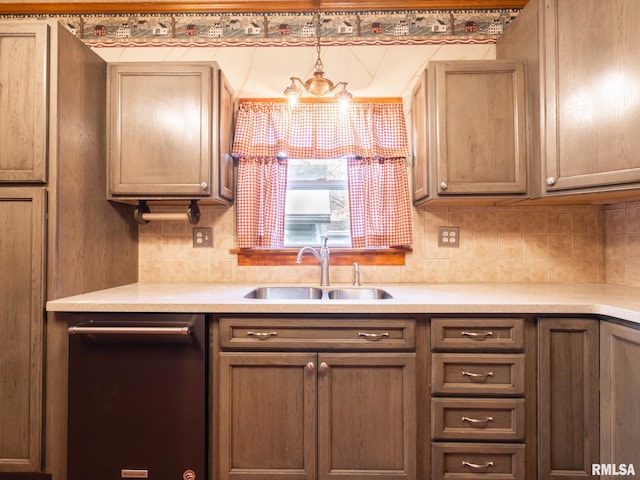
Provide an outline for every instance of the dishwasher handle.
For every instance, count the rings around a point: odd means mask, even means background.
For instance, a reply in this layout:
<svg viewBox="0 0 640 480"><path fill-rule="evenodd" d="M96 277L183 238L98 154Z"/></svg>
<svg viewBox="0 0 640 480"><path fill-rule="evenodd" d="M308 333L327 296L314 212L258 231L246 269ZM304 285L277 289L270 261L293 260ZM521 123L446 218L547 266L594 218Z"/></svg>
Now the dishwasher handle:
<svg viewBox="0 0 640 480"><path fill-rule="evenodd" d="M72 326L68 328L68 333L71 335L81 334L86 335L191 335L192 331L191 326L129 326Z"/></svg>

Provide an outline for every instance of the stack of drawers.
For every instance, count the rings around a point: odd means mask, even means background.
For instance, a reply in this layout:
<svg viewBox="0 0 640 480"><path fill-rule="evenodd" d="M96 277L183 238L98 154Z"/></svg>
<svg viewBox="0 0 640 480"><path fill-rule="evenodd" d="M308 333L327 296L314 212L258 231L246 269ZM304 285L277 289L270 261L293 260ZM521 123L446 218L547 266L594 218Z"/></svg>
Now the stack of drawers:
<svg viewBox="0 0 640 480"><path fill-rule="evenodd" d="M523 318L432 318L431 323L431 403L432 479L484 478L494 480L524 479L525 463L525 338Z"/></svg>

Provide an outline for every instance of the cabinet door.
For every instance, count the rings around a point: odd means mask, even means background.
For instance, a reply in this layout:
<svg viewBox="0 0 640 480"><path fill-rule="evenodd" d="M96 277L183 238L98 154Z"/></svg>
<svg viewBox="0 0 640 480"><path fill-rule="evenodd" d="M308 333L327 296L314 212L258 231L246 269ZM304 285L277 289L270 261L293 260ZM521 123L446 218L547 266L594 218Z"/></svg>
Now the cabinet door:
<svg viewBox="0 0 640 480"><path fill-rule="evenodd" d="M220 480L236 479L248 480L285 478L289 480L314 480L316 472L316 400L317 396L316 353L231 353L225 352L220 354L219 445L218 471Z"/></svg>
<svg viewBox="0 0 640 480"><path fill-rule="evenodd" d="M44 216L45 193L41 188L0 188L0 270L2 278L0 282L0 472L15 471L39 471L41 465L43 372L44 286L44 247L45 243Z"/></svg>
<svg viewBox="0 0 640 480"><path fill-rule="evenodd" d="M108 106L110 192L112 196L140 198L174 196L199 197L207 196L211 191L212 85L212 66L199 64L114 64L109 67Z"/></svg>
<svg viewBox="0 0 640 480"><path fill-rule="evenodd" d="M233 91L221 70L219 73L219 102L218 111L219 111L217 132L219 132L218 149L218 164L217 169L218 181L217 190L220 197L232 203L235 196L235 176L234 161L231 155L233 136L233 115L234 111L233 100Z"/></svg>
<svg viewBox="0 0 640 480"><path fill-rule="evenodd" d="M416 473L416 397L415 354L358 353L354 354L319 354L318 402L319 416L318 480L382 478L386 480L414 480Z"/></svg>
<svg viewBox="0 0 640 480"><path fill-rule="evenodd" d="M484 61L432 62L428 66L430 115L435 126L431 128L434 142L431 148L437 163L437 173L433 181L439 195L480 194L524 194L527 190L524 65L520 62L491 60Z"/></svg>
<svg viewBox="0 0 640 480"><path fill-rule="evenodd" d="M634 465L637 476L640 468L640 450L638 446L638 433L640 429L640 369L640 330L604 321L601 326L601 372L600 376L601 386L601 455L599 463ZM608 475L600 478L613 478Z"/></svg>
<svg viewBox="0 0 640 480"><path fill-rule="evenodd" d="M427 88L426 73L422 75L420 80L412 92L412 103L411 107L412 121L412 131L413 153L412 177L413 199L414 204L419 204L428 194L428 165L429 161L428 156L427 140L428 136L427 125L428 122L426 100L427 94Z"/></svg>
<svg viewBox="0 0 640 480"><path fill-rule="evenodd" d="M48 26L44 24L15 22L0 24L0 182L44 182L46 178L47 138L47 123Z"/></svg>
<svg viewBox="0 0 640 480"><path fill-rule="evenodd" d="M538 386L539 430L539 479L577 479L591 476L591 464L600 462L598 434L599 424L599 403L598 320L577 318L565 319L540 319L538 326L539 370Z"/></svg>
<svg viewBox="0 0 640 480"><path fill-rule="evenodd" d="M636 26L640 21L640 3L636 0L585 1L581 0L547 0L542 8L544 17L544 49L545 121L546 151L541 160L545 166L546 191L621 184L640 181L640 136L636 134L640 116L638 89L640 82L640 64L636 53L640 50L640 40ZM616 25L613 29L602 25Z"/></svg>

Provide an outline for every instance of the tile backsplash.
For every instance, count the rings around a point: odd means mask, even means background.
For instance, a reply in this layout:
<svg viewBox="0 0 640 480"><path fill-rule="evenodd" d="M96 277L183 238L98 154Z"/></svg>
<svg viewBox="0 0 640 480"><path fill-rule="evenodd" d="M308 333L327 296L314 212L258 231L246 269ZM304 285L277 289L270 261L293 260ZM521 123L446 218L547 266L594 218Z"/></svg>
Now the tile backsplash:
<svg viewBox="0 0 640 480"><path fill-rule="evenodd" d="M640 287L640 200L635 202L621 203L604 207L604 231L605 243L606 277L607 283Z"/></svg>
<svg viewBox="0 0 640 480"><path fill-rule="evenodd" d="M640 287L640 201L604 206L514 206L492 207L434 207L413 211L414 243L412 252L407 254L405 266L361 266L362 283L454 283L511 282L564 283L603 282ZM214 248L192 248L192 226L185 221L169 221L153 222L139 227L139 278L141 282L285 283L296 282L315 283L319 275L319 266L286 265L274 267L241 267L236 264L236 256L229 251L235 246L235 209L202 205L199 226L213 226ZM438 248L437 237L438 226L458 226L460 230L459 248ZM351 267L335 266L330 268L332 283L348 283L351 279ZM176 207L156 207L154 211L173 211Z"/></svg>

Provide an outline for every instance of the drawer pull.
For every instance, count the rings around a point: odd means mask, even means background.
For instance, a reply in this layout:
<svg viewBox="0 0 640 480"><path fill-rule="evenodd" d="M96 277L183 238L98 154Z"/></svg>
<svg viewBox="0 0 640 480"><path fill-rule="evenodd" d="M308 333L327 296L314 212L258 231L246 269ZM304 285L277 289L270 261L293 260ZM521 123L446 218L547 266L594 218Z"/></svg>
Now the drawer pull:
<svg viewBox="0 0 640 480"><path fill-rule="evenodd" d="M262 340L268 339L268 338L277 336L278 335L277 331L263 332L259 332L247 331L247 336L256 338Z"/></svg>
<svg viewBox="0 0 640 480"><path fill-rule="evenodd" d="M358 336L367 340L374 341L378 341L382 339L382 338L389 337L389 333L386 332L382 333L370 333L360 332L359 331Z"/></svg>
<svg viewBox="0 0 640 480"><path fill-rule="evenodd" d="M483 464L478 464L466 461L462 461L462 465L466 467L468 467L475 470L485 470L489 467L493 466L495 462L491 461L486 462Z"/></svg>
<svg viewBox="0 0 640 480"><path fill-rule="evenodd" d="M463 337L467 337L478 340L485 340L485 339L493 336L493 332L492 331L488 331L483 333L474 332L462 331L461 334Z"/></svg>
<svg viewBox="0 0 640 480"><path fill-rule="evenodd" d="M484 380L485 381L490 377L491 377L495 374L492 372L475 373L464 371L460 372L464 377L468 377L472 379Z"/></svg>
<svg viewBox="0 0 640 480"><path fill-rule="evenodd" d="M462 421L477 425L481 425L483 426L490 422L492 422L494 419L490 416L483 419L475 419L470 417L462 416Z"/></svg>

